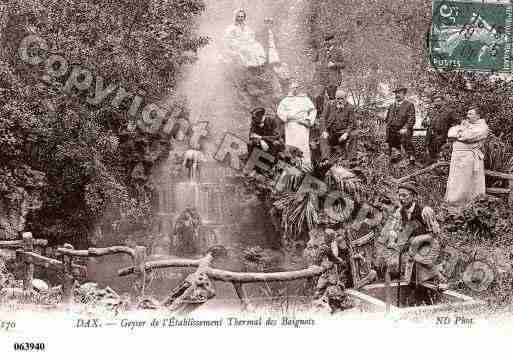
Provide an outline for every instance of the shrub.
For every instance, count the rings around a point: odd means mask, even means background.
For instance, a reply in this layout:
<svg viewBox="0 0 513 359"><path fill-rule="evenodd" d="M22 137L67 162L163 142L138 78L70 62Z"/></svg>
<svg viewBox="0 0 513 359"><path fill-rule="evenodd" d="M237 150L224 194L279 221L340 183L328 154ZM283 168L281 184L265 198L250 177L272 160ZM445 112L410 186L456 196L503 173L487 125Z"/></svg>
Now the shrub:
<svg viewBox="0 0 513 359"><path fill-rule="evenodd" d="M5 200L5 193L14 193L14 187L29 188L36 177L41 179L45 187L41 209L30 211L26 228L38 236L70 242L76 246L86 238L96 224L102 220L110 225L121 221L144 226L152 216L148 208L153 188L148 182L150 171L169 151L169 136L164 129L166 124L151 124L148 129L140 120L135 131L127 131L128 124L135 119L127 117L132 99L124 101L118 110L110 106L114 93L96 107L84 101L90 95L89 91L75 93L69 97L61 88L69 76L73 64L89 68L95 80L102 76L104 88L112 84L120 85L128 92L145 91L142 106L164 100L175 87L182 67L196 59L196 50L207 43L207 39L196 35L196 18L206 8L202 0L175 1L171 0L125 1L70 0L64 3L53 0L6 0L0 7L0 82L2 89L0 100L0 141L3 155L0 164L0 200ZM52 52L65 58L70 65L65 76L51 79L49 83L40 80L45 71L45 66L28 66L19 59L18 48L22 39L29 34L38 35L47 41ZM184 110L180 100L167 100L167 106L173 109L172 117L177 116ZM22 168L26 176L16 176ZM95 81L89 89L94 92ZM107 211L113 218L106 218Z"/></svg>
<svg viewBox="0 0 513 359"><path fill-rule="evenodd" d="M473 238L478 239L483 242L488 241L492 241L492 243L499 244L509 231L508 227L511 225L511 210L499 199L491 196L483 195L476 198L475 200L464 207L463 212L455 213L445 210L442 216L445 230L448 232L469 232L473 234Z"/></svg>

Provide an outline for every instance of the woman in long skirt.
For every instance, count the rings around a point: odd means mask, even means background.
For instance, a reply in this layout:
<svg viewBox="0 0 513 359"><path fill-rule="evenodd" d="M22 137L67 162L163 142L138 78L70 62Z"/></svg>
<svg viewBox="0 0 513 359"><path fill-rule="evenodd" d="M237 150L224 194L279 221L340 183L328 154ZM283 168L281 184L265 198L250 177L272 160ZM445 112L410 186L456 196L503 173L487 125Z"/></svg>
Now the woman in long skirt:
<svg viewBox="0 0 513 359"><path fill-rule="evenodd" d="M469 109L467 115L467 119L463 121L461 125L453 127L449 130L449 138L455 139L451 159L450 169L445 198L446 202L453 207L462 207L478 196L486 193L484 165L484 155L482 151L483 144L488 135L489 130L485 120L480 117L481 115L478 108L474 107Z"/></svg>

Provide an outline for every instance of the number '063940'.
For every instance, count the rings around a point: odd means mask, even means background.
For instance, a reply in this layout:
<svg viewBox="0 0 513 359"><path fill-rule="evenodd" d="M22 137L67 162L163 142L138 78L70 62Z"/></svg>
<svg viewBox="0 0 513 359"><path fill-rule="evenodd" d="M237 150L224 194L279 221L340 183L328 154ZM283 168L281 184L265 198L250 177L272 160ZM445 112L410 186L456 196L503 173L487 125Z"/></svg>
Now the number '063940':
<svg viewBox="0 0 513 359"><path fill-rule="evenodd" d="M14 343L14 350L17 351L41 351L45 350L45 344L43 343L34 343L24 342L22 343Z"/></svg>

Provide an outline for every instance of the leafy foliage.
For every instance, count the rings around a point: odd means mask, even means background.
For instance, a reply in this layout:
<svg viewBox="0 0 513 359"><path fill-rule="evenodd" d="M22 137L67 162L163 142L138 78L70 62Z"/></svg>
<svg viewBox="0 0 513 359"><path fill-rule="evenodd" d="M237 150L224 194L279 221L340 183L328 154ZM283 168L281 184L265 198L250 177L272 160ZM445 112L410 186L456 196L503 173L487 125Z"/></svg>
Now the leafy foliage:
<svg viewBox="0 0 513 359"><path fill-rule="evenodd" d="M130 118L128 112L132 98L122 102L120 108L110 107L114 93L97 106L85 102L86 97L94 97L95 82L102 80L105 88L111 84L119 85L131 93L142 93L144 98L141 108L150 103L158 103L170 109L170 122L185 110L183 101L177 96L167 97L174 92L183 66L195 61L197 49L207 43L207 38L197 36L196 19L205 8L202 0L127 1L68 0L65 5L55 0L8 0L3 6L0 27L2 50L0 60L0 79L2 95L0 99L0 144L3 148L0 163L0 187L3 198L15 192L13 187L32 188L34 182L45 186L40 209L29 212L27 228L39 236L80 245L84 243L96 224L106 223L112 231L127 231L148 226L153 208L152 185L149 177L152 169L170 150L167 122L142 123L140 117ZM38 35L48 42L50 53L62 56L70 64L65 76L41 80L46 73L45 64L30 67L17 56L21 39L30 34ZM94 80L88 91L75 91L69 96L63 90L73 65L90 69Z"/></svg>
<svg viewBox="0 0 513 359"><path fill-rule="evenodd" d="M319 219L318 194L311 192L296 192L298 193L286 194L280 199L274 203L275 207L282 212L282 226L284 230L284 236L287 238L294 239L298 237L305 229L310 230L319 224Z"/></svg>
<svg viewBox="0 0 513 359"><path fill-rule="evenodd" d="M426 70L429 65L424 47L425 36L429 31L431 12L431 3L420 0L410 1L406 7L403 1L384 1L375 0L363 2L356 2L348 0L314 0L309 3L304 15L309 27L310 46L314 55L323 45L323 39L328 35L334 35L336 43L343 51L346 68L344 72L344 86L350 90L359 107L365 107L369 99L378 94L380 81L393 85L399 82L418 82L418 74Z"/></svg>
<svg viewBox="0 0 513 359"><path fill-rule="evenodd" d="M493 135L487 139L483 151L485 156L484 159L485 168L491 170L507 173L510 173L513 169L513 144L503 140L503 139Z"/></svg>
<svg viewBox="0 0 513 359"><path fill-rule="evenodd" d="M478 197L472 202L465 206L462 212L457 214L445 211L443 219L444 223L444 227L447 232L467 232L472 233L478 238L483 241L487 239L491 239L496 241L509 232L507 222L511 218L511 213L505 204L499 199L489 196L483 195Z"/></svg>

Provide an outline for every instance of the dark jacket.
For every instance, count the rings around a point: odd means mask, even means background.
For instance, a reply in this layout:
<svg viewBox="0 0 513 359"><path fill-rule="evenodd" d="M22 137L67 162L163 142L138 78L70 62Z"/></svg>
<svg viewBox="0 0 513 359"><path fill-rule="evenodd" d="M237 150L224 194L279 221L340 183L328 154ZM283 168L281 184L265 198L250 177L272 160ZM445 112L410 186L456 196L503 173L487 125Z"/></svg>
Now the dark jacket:
<svg viewBox="0 0 513 359"><path fill-rule="evenodd" d="M429 115L431 121L426 135L426 144L429 145L432 143L437 143L443 145L447 140L447 136L449 128L455 124L457 120L455 113L451 108L442 108L438 107L438 108L433 109Z"/></svg>
<svg viewBox="0 0 513 359"><path fill-rule="evenodd" d="M274 141L279 140L280 136L276 122L274 118L266 116L264 119L263 123L259 123L253 120L251 124L249 136L251 140L251 135L254 134L261 136L263 140L270 141L270 142Z"/></svg>
<svg viewBox="0 0 513 359"><path fill-rule="evenodd" d="M345 67L345 65L342 48L338 46L333 46L333 47L326 49L325 55L326 57L326 63L328 66L330 62L334 64L330 68L338 69L341 69Z"/></svg>
<svg viewBox="0 0 513 359"><path fill-rule="evenodd" d="M323 113L320 119L321 132L327 131L330 136L339 136L346 132L351 133L356 127L354 112L354 108L351 104L347 103L340 109L337 108L335 99L326 103Z"/></svg>
<svg viewBox="0 0 513 359"><path fill-rule="evenodd" d="M403 230L408 231L408 227L410 227L411 233L409 237L413 237L418 236L424 234L430 233L430 231L422 216L422 212L425 207L415 202L415 206L412 212L410 217L408 217L408 208L401 208L401 214L403 225Z"/></svg>
<svg viewBox="0 0 513 359"><path fill-rule="evenodd" d="M388 139L390 135L396 134L399 131L404 127L407 129L409 138L413 133L413 128L415 124L415 109L414 104L406 100L404 100L398 107L395 103L390 106L387 112L386 118L387 128L386 126L387 136Z"/></svg>
<svg viewBox="0 0 513 359"><path fill-rule="evenodd" d="M329 48L325 47L320 50L318 58L319 76L319 81L324 87L331 84L339 86L342 79L339 71L345 67L345 63L342 50L340 46L335 45ZM333 63L333 66L329 66L330 63Z"/></svg>

